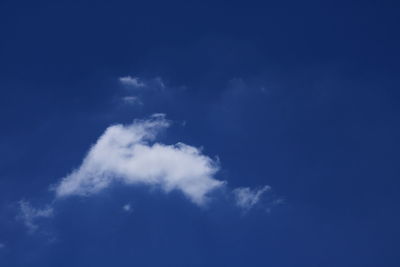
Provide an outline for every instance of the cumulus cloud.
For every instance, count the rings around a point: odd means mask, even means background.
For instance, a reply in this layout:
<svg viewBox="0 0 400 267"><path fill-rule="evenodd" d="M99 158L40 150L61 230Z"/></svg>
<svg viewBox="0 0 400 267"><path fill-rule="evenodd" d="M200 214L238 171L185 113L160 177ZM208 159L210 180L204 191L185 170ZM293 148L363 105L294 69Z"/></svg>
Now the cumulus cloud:
<svg viewBox="0 0 400 267"><path fill-rule="evenodd" d="M48 218L53 216L53 208L50 206L46 206L45 208L39 209L32 207L32 206L29 202L22 200L20 201L19 202L19 214L17 218L23 221L23 222L28 229L31 233L35 232L38 228L37 221L42 218Z"/></svg>
<svg viewBox="0 0 400 267"><path fill-rule="evenodd" d="M154 141L158 133L170 125L164 114L156 114L145 120L135 120L132 124L126 125L119 124L108 127L88 153L82 162L81 166L65 177L61 181L55 188L57 198L73 195L90 195L95 194L110 186L114 181L127 185L143 184L158 187L167 192L175 190L182 192L187 198L196 204L201 205L207 201L209 193L222 186L226 183L213 177L219 169L218 163L202 153L198 148L181 143L170 145L161 144Z"/></svg>
<svg viewBox="0 0 400 267"><path fill-rule="evenodd" d="M267 185L259 189L252 189L248 187L240 187L233 190L233 192L237 206L244 209L244 210L248 210L258 203L260 200L263 194L271 189L271 187Z"/></svg>
<svg viewBox="0 0 400 267"><path fill-rule="evenodd" d="M121 84L132 87L139 88L145 87L147 85L144 82L140 81L140 79L136 77L128 76L123 76L125 77L120 77L119 80Z"/></svg>

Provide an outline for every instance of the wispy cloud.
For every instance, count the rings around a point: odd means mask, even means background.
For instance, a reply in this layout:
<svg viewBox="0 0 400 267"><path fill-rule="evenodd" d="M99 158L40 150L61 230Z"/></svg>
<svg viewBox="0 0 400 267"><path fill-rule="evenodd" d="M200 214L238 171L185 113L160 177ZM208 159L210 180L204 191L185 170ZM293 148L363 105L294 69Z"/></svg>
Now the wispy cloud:
<svg viewBox="0 0 400 267"><path fill-rule="evenodd" d="M120 97L122 103L129 105L143 105L143 99L149 96L155 96L151 94L165 92L166 85L165 84L161 77L157 77L149 79L143 79L138 77L132 76L125 76L117 79L124 87L124 92L125 96Z"/></svg>
<svg viewBox="0 0 400 267"><path fill-rule="evenodd" d="M205 203L210 192L222 186L225 182L217 180L214 176L219 169L218 163L202 153L198 148L181 143L173 145L167 145L159 143L152 143L160 131L170 125L163 114L156 114L145 120L137 120L129 125L116 125L109 127L90 150L84 159L80 167L67 176L63 178L56 188L57 197L65 197L71 195L89 195L97 193L110 186L113 182L117 181L127 185L144 184L158 187L167 192L174 190L181 191L186 197L196 204L201 205Z"/></svg>
<svg viewBox="0 0 400 267"><path fill-rule="evenodd" d="M143 105L143 104L139 97L135 96L124 96L126 97L122 97L122 101L126 104L133 105Z"/></svg>
<svg viewBox="0 0 400 267"><path fill-rule="evenodd" d="M240 187L233 190L233 192L237 206L245 210L249 210L251 208L259 202L263 194L270 190L272 188L268 185L258 189L252 189L248 187Z"/></svg>
<svg viewBox="0 0 400 267"><path fill-rule="evenodd" d="M139 89L156 90L160 90L165 89L166 85L161 77L156 77L148 79L143 79L138 77L132 76L123 76L125 77L121 77L118 79L121 84L129 88Z"/></svg>
<svg viewBox="0 0 400 267"><path fill-rule="evenodd" d="M35 232L38 228L37 221L42 218L48 218L53 216L53 209L51 206L47 206L41 209L34 208L29 202L22 200L18 202L19 206L19 213L17 217L18 219L22 220L22 221L28 229L29 232L31 233Z"/></svg>
<svg viewBox="0 0 400 267"><path fill-rule="evenodd" d="M128 76L124 76L119 78L120 83L126 86L134 87L137 88L141 88L146 87L146 84L143 82L137 77Z"/></svg>

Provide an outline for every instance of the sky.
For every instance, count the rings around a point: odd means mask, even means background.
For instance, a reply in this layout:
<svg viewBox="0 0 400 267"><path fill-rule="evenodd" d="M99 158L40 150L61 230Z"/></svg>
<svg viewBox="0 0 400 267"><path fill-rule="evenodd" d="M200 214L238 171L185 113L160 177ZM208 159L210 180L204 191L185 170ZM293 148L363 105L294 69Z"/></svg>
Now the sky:
<svg viewBox="0 0 400 267"><path fill-rule="evenodd" d="M97 266L257 266L285 267L294 266L389 267L400 266L399 162L400 63L400 4L396 1L127 1L58 0L20 1L1 0L0 8L0 266L11 267Z"/></svg>

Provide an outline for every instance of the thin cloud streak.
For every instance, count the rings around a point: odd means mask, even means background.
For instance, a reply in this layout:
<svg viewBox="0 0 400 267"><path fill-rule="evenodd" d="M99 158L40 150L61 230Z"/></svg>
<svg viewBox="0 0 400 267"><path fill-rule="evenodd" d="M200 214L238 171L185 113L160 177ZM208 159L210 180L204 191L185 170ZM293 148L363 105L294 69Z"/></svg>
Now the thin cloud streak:
<svg viewBox="0 0 400 267"><path fill-rule="evenodd" d="M271 187L267 185L259 189L252 189L248 187L240 187L233 190L233 194L235 198L236 204L239 207L245 210L249 210L259 202L264 193L268 192L271 188Z"/></svg>
<svg viewBox="0 0 400 267"><path fill-rule="evenodd" d="M22 200L18 202L19 206L19 213L17 217L17 219L21 220L27 228L30 233L34 233L38 229L38 225L37 223L39 219L52 217L54 212L53 207L49 206L49 205L41 209L35 208L27 201L23 200Z"/></svg>

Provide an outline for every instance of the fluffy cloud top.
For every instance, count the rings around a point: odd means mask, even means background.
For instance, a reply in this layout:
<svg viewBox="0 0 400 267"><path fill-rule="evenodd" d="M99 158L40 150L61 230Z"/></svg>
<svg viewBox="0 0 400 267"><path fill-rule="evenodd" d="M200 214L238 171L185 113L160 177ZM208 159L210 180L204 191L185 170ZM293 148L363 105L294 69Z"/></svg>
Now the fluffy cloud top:
<svg viewBox="0 0 400 267"><path fill-rule="evenodd" d="M224 182L213 178L219 168L217 163L204 154L197 148L181 143L174 145L167 145L159 143L152 143L159 131L170 125L163 114L156 114L147 120L137 120L129 125L115 125L109 127L90 150L84 159L80 167L64 178L55 188L57 197L63 197L71 195L89 195L97 193L106 188L116 181L127 185L144 184L151 186L158 186L166 192L179 189L187 198L200 206L206 202L208 193L222 186Z"/></svg>

